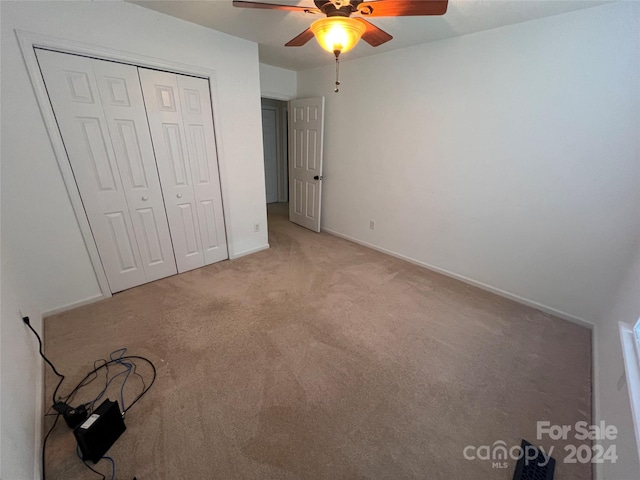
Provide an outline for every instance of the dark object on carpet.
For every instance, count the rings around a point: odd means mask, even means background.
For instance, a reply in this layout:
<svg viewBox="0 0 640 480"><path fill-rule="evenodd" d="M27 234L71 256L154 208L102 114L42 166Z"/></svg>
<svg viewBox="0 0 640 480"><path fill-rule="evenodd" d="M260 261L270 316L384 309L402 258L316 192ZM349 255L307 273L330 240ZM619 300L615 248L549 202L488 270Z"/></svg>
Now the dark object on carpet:
<svg viewBox="0 0 640 480"><path fill-rule="evenodd" d="M57 412L62 415L69 428L74 429L87 419L88 415L87 409L85 405L81 405L76 408L70 406L63 402L57 402L53 405L53 409Z"/></svg>
<svg viewBox="0 0 640 480"><path fill-rule="evenodd" d="M116 460L119 480L231 479L236 480L311 480L344 479L460 480L475 479L512 480L516 459L500 470L487 461L464 461L465 446L491 444L497 439L519 447L522 438L535 438L537 421L548 418L561 425L591 424L591 330L325 233L316 234L288 221L288 204L269 204L269 249L228 262L221 262L121 292L110 298L44 320L46 355L67 374L69 386L85 377L87 359L125 345L157 365L157 383L127 415L127 431L107 453ZM75 456L76 442L71 432L62 428L53 431L47 449L47 478L63 480L98 480ZM591 464L557 462L557 479L592 480ZM88 402L102 390L100 381L77 395L74 402ZM47 370L47 396L51 396L59 379ZM138 374L151 379L151 366L140 361ZM111 398L121 394L114 382ZM567 442L558 440L556 448L562 450ZM49 415L45 428L54 422Z"/></svg>
<svg viewBox="0 0 640 480"><path fill-rule="evenodd" d="M105 400L93 413L87 420L74 430L74 434L78 443L84 461L91 460L94 464L98 462L126 429L117 401L113 402L109 400Z"/></svg>
<svg viewBox="0 0 640 480"><path fill-rule="evenodd" d="M553 480L555 467L555 459L547 456L539 449L523 439L521 446L523 456L518 460L514 474L513 480Z"/></svg>

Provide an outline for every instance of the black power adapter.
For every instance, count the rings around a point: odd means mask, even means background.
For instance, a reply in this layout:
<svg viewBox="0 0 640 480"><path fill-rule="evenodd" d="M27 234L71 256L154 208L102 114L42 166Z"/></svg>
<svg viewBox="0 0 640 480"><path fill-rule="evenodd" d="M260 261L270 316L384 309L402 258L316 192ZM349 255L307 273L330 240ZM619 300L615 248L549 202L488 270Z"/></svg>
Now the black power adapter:
<svg viewBox="0 0 640 480"><path fill-rule="evenodd" d="M113 402L109 400L105 400L85 421L74 430L74 434L81 452L83 461L91 460L94 464L98 462L126 429L117 401Z"/></svg>
<svg viewBox="0 0 640 480"><path fill-rule="evenodd" d="M53 409L57 412L62 415L69 428L74 429L84 421L88 416L88 412L86 406L82 405L76 408L74 408L63 402L57 402L53 405Z"/></svg>

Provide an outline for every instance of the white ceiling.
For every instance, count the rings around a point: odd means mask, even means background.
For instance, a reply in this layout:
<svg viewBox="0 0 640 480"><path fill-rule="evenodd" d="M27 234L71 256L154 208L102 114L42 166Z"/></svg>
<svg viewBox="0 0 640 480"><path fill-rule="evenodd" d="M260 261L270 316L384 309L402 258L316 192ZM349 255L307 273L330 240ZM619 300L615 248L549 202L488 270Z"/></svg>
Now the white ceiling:
<svg viewBox="0 0 640 480"><path fill-rule="evenodd" d="M318 15L272 10L259 10L233 7L231 0L209 0L203 1L179 0L175 1L153 0L127 0L138 5L235 36L259 43L259 62L298 71L332 63L332 57L313 40L301 47L284 47L285 43L306 29ZM595 6L608 2L599 0L449 0L448 12L443 16L421 17L393 17L371 18L371 22L391 34L395 38L385 44L375 48L362 41L351 51L345 54L345 59L363 57L413 45L431 42L576 10ZM256 0L261 2L309 6L314 6L313 0Z"/></svg>

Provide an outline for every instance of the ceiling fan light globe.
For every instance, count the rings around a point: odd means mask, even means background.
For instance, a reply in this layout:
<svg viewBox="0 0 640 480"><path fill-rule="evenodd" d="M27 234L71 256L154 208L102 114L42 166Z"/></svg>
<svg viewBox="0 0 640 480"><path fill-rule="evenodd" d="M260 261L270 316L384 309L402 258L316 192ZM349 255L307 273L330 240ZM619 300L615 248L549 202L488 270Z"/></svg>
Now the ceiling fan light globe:
<svg viewBox="0 0 640 480"><path fill-rule="evenodd" d="M332 53L337 52L344 53L352 49L357 43L366 29L365 25L352 18L346 17L328 17L315 21L310 27L316 39L322 48Z"/></svg>

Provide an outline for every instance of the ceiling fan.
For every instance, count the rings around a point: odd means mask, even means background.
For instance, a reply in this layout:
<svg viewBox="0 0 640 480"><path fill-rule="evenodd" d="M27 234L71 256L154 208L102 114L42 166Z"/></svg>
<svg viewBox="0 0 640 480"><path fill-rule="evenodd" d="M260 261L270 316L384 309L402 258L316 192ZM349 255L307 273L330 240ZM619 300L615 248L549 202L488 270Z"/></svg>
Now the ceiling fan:
<svg viewBox="0 0 640 480"><path fill-rule="evenodd" d="M295 5L286 5L239 0L233 0L233 6L243 8L268 9L298 12L308 14L323 14L327 17L315 21L303 32L284 45L288 47L296 47L304 45L315 36L321 47L335 55L336 61L336 77L338 73L338 59L339 55L352 49L361 38L374 47L384 44L394 37L361 17L380 17L442 15L446 13L449 0L374 0L370 1L356 0L314 0L315 8ZM336 78L336 92L340 81ZM354 13L362 16L351 17Z"/></svg>

